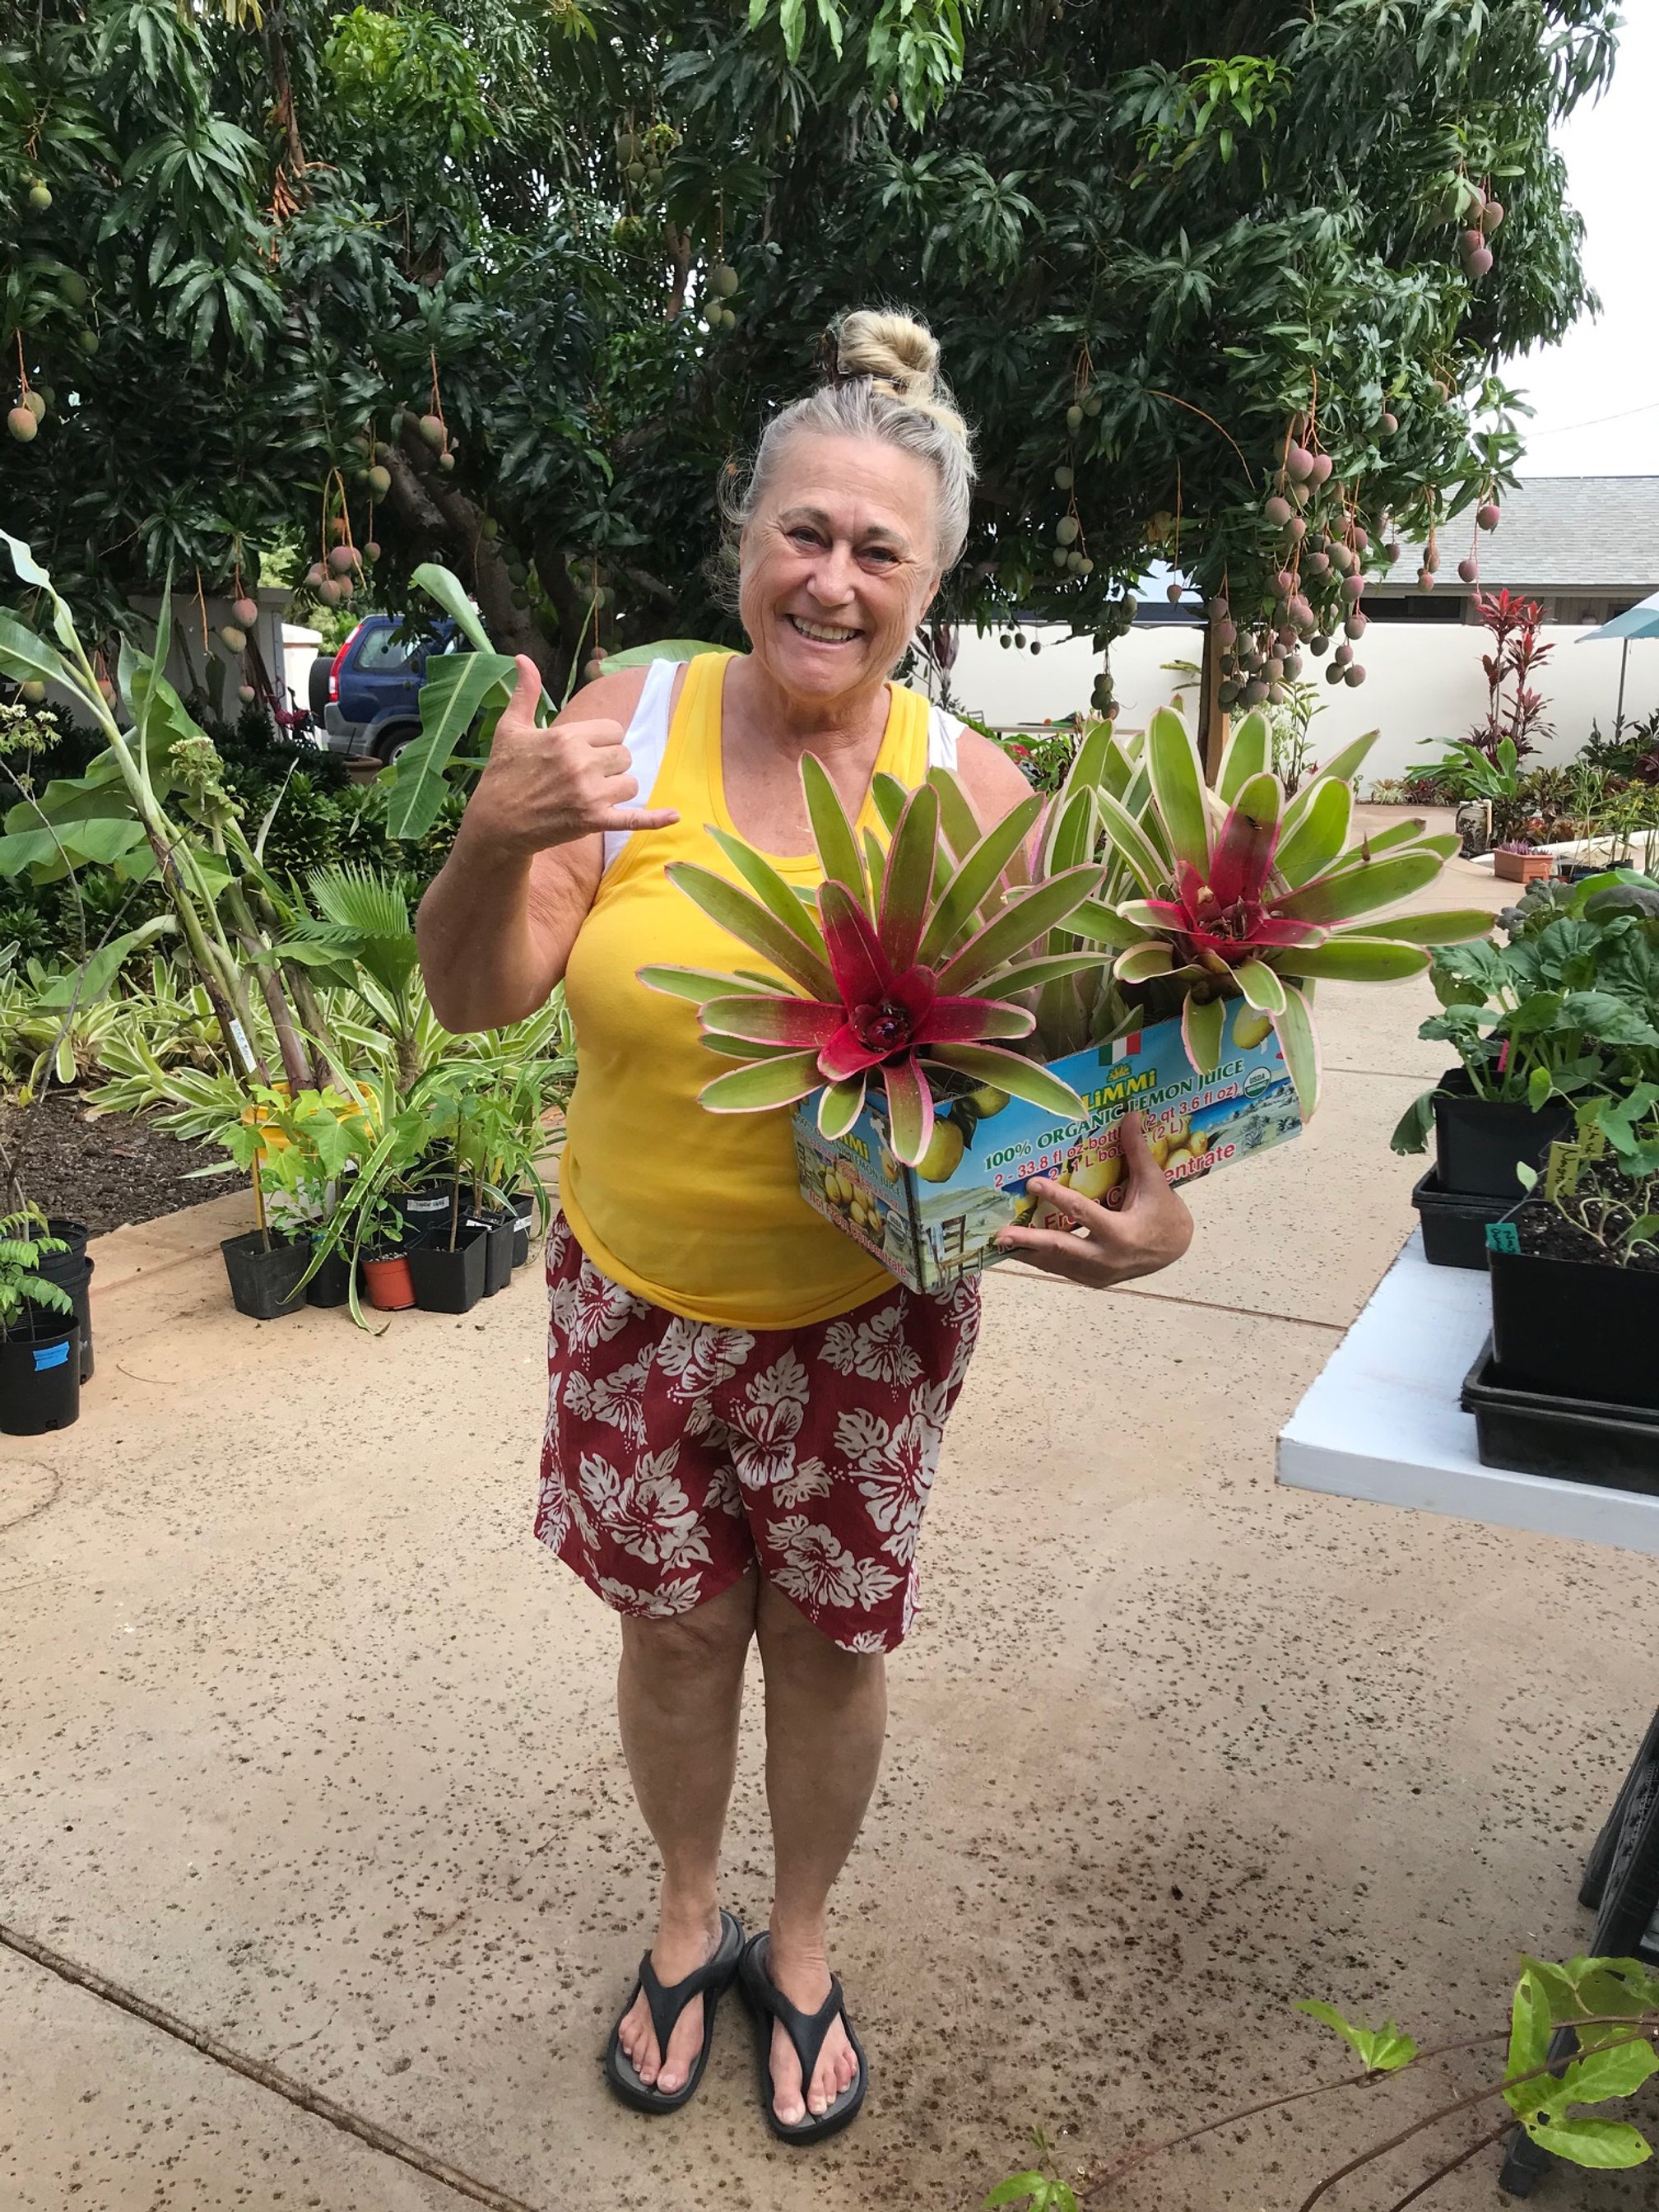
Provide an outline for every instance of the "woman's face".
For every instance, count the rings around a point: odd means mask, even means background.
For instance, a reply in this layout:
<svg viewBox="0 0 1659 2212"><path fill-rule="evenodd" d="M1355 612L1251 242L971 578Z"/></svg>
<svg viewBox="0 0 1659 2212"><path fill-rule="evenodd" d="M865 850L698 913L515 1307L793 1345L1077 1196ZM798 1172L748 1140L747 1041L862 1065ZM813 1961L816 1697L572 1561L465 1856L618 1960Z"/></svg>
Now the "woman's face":
<svg viewBox="0 0 1659 2212"><path fill-rule="evenodd" d="M926 461L881 441L804 433L789 439L741 542L740 614L757 659L787 694L817 701L835 701L886 682L938 589L937 501L933 472Z"/></svg>

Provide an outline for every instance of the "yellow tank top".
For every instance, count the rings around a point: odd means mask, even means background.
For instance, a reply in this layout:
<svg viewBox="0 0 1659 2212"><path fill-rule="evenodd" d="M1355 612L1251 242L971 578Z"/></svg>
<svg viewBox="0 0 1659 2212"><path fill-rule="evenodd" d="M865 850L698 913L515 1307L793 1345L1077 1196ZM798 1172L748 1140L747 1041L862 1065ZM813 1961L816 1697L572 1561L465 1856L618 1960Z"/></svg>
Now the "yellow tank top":
<svg viewBox="0 0 1659 2212"><path fill-rule="evenodd" d="M720 704L728 654L709 654L689 662L659 774L645 804L679 811L675 826L632 835L610 865L570 954L564 981L578 1045L578 1079L568 1113L568 1140L560 1175L562 1208L580 1248L605 1274L649 1302L687 1318L758 1330L808 1326L851 1310L891 1285L892 1275L811 1209L799 1194L788 1109L724 1115L699 1106L696 1093L729 1063L702 1046L696 1007L640 985L635 971L650 963L724 970L765 963L706 915L665 876L669 862L690 860L738 881L706 825L736 834L723 789ZM877 768L913 787L927 775L930 709L925 698L894 685ZM788 881L815 887L823 878L815 856L767 856ZM858 826L885 836L867 793Z"/></svg>

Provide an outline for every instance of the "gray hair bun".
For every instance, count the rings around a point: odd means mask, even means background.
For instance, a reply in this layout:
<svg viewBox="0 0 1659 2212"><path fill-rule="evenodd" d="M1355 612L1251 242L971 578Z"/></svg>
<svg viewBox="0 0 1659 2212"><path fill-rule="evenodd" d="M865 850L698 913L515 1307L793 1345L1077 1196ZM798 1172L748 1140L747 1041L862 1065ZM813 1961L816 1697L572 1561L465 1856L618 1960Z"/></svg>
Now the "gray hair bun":
<svg viewBox="0 0 1659 2212"><path fill-rule="evenodd" d="M848 313L830 331L825 350L833 354L833 380L838 382L866 378L904 406L927 416L966 447L968 428L939 373L939 347L925 323L900 313L861 309Z"/></svg>

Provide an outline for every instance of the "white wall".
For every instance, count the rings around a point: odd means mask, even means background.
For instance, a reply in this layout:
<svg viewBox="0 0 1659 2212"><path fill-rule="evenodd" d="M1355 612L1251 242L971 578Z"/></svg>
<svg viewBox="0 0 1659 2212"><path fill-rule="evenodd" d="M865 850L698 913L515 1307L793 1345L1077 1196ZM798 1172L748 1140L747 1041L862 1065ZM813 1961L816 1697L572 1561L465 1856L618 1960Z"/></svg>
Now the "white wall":
<svg viewBox="0 0 1659 2212"><path fill-rule="evenodd" d="M1373 727L1382 732L1361 781L1403 776L1434 757L1424 738L1438 748L1484 720L1488 690L1480 660L1489 639L1481 627L1450 623L1372 623L1356 650L1367 672L1364 685L1352 689L1318 683L1323 708L1312 726L1316 757L1326 756ZM1100 659L1087 641L1047 627L1028 632L1042 645L1040 654L1000 646L997 636L963 630L951 682L957 708L1000 727L1054 720L1087 707ZM1536 679L1557 734L1539 746L1537 765L1570 761L1589 738L1593 719L1610 735L1617 698L1621 647L1616 641L1580 645L1581 627L1549 625L1540 635L1555 649ZM1155 708L1171 702L1178 678L1160 664L1201 658L1202 632L1196 627L1170 624L1137 628L1112 648L1111 663L1121 727L1141 728ZM1631 644L1625 702L1626 720L1659 708L1659 639Z"/></svg>

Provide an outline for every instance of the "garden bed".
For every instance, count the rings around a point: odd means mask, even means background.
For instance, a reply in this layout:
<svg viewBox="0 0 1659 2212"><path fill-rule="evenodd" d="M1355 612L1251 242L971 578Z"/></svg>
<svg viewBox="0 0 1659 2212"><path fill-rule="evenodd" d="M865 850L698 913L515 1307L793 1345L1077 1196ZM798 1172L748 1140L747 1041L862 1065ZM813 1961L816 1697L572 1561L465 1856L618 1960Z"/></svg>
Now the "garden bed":
<svg viewBox="0 0 1659 2212"><path fill-rule="evenodd" d="M27 1109L0 1106L0 1142L14 1153L29 1197L50 1213L73 1216L96 1235L222 1196L236 1179L189 1180L191 1170L224 1164L222 1149L185 1142L143 1118L116 1115L89 1118L77 1091L54 1089Z"/></svg>

